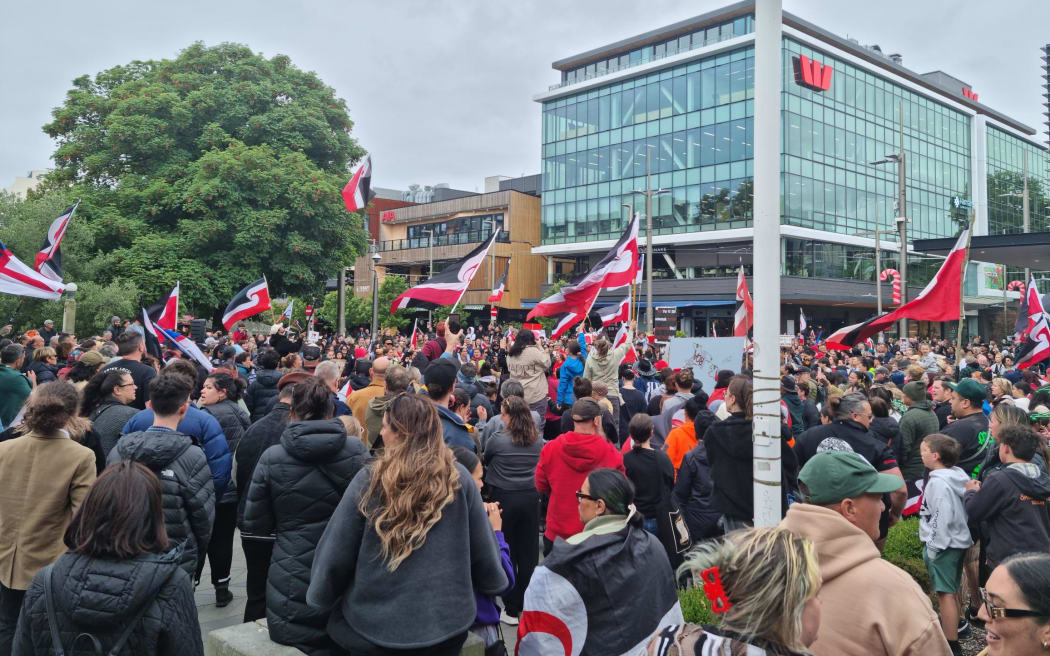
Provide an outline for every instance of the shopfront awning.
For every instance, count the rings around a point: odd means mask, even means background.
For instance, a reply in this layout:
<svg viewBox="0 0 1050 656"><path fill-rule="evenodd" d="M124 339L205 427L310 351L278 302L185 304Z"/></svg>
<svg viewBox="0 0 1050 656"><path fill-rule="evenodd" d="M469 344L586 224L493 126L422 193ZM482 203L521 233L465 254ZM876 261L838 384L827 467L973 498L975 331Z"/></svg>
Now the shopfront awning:
<svg viewBox="0 0 1050 656"><path fill-rule="evenodd" d="M1026 267L1037 270L1050 270L1050 232L1034 232L1013 234L978 236L972 237L970 244L970 260L998 264L1022 268ZM913 251L937 255L947 255L955 244L956 238L926 239L915 240L912 245Z"/></svg>

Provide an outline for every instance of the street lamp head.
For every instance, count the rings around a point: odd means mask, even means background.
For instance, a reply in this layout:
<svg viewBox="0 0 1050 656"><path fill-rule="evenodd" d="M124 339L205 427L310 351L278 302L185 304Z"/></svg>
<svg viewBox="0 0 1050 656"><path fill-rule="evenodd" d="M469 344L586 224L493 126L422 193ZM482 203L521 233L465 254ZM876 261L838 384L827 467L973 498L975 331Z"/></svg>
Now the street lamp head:
<svg viewBox="0 0 1050 656"><path fill-rule="evenodd" d="M78 287L74 281L69 283L65 284L64 288L66 292L73 293L77 291Z"/></svg>
<svg viewBox="0 0 1050 656"><path fill-rule="evenodd" d="M381 259L381 255L377 252L374 252L371 257L372 257L373 261L378 263Z"/></svg>

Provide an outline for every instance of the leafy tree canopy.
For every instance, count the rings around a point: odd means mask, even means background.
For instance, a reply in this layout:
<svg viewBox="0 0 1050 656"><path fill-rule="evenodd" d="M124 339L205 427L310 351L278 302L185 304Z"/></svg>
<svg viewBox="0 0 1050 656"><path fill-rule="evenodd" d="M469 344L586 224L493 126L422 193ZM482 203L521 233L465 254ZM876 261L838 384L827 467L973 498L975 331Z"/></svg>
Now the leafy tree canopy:
<svg viewBox="0 0 1050 656"><path fill-rule="evenodd" d="M153 302L179 280L185 309L198 314L214 314L222 309L237 289L265 274L273 295L314 296L339 267L348 265L366 243L360 215L347 213L339 193L351 164L365 153L350 136L351 124L345 102L313 73L298 70L284 54L267 59L238 44L207 47L197 42L171 60L138 61L77 79L44 131L56 140L55 168L42 193L84 199L70 228L83 231L83 239L70 241L66 259L92 261L81 273L104 287L116 281L134 288L142 299Z"/></svg>

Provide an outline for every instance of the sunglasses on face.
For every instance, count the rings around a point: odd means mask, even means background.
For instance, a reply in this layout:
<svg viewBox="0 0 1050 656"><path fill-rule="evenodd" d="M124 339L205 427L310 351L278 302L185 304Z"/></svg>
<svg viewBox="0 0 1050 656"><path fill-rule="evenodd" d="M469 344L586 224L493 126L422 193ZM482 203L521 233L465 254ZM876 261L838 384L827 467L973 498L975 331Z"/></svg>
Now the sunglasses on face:
<svg viewBox="0 0 1050 656"><path fill-rule="evenodd" d="M598 501L599 498L592 496L581 491L576 491L575 494L578 503L582 503L582 500L587 499L593 501Z"/></svg>
<svg viewBox="0 0 1050 656"><path fill-rule="evenodd" d="M1042 617L1039 612L1025 609L1011 609L994 606L987 597L985 588L979 588L979 595L987 613L992 620L1007 618Z"/></svg>

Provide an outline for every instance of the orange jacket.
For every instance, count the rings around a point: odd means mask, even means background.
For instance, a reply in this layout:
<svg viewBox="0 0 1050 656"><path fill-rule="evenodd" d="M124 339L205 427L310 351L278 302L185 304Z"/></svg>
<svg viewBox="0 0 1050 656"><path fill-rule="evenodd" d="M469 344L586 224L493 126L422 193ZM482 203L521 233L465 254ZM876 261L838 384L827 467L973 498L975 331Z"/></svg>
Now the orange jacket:
<svg viewBox="0 0 1050 656"><path fill-rule="evenodd" d="M694 423L690 421L686 422L671 430L665 442L665 450L673 464L676 474L681 465L684 455L697 446L697 439L695 433L695 427Z"/></svg>

